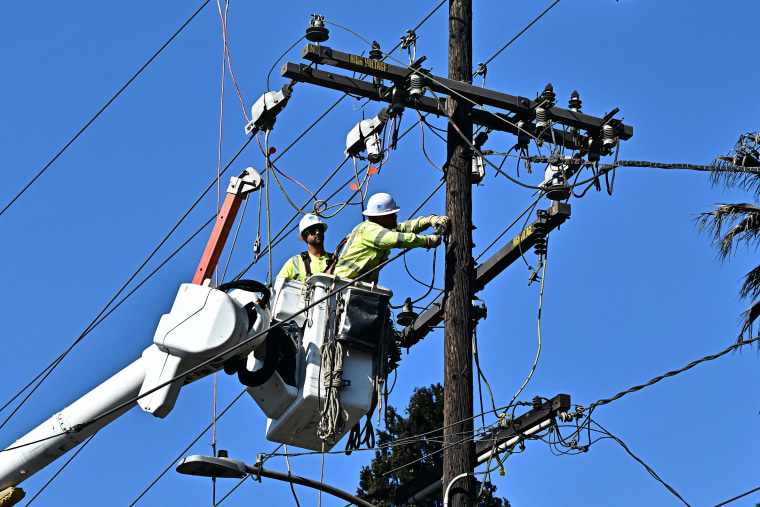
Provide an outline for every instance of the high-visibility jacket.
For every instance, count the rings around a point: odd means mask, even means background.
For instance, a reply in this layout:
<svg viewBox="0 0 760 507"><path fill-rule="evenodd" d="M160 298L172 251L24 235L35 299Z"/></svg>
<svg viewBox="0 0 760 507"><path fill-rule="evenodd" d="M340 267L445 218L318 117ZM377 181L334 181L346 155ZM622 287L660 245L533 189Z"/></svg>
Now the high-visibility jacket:
<svg viewBox="0 0 760 507"><path fill-rule="evenodd" d="M368 271L388 259L391 248L398 248L420 247L426 245L426 237L415 234L428 228L430 224L428 217L422 217L397 224L395 230L390 230L370 221L365 221L356 226L350 234L342 251L339 255L338 261L334 271L334 275L345 278L354 278ZM379 271L375 271L364 281L372 281L377 282Z"/></svg>
<svg viewBox="0 0 760 507"><path fill-rule="evenodd" d="M275 278L288 278L302 281L313 273L320 273L324 272L333 254L327 252L319 258L307 252L302 253L294 256L287 261ZM307 266L304 260L306 256L309 260L309 265Z"/></svg>

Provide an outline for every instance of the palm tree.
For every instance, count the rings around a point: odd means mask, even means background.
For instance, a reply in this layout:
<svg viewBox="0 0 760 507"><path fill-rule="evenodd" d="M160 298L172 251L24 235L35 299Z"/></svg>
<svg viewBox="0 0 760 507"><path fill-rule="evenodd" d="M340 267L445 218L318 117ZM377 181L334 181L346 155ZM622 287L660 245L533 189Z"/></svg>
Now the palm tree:
<svg viewBox="0 0 760 507"><path fill-rule="evenodd" d="M699 214L697 218L700 232L707 231L718 250L718 257L721 262L729 258L741 244L757 249L760 244L760 207L746 202L736 204L717 204L714 210ZM715 169L711 174L712 185L723 185L726 189L737 188L744 190L754 195L756 202L760 200L760 174L736 170L737 167L760 167L760 131L749 134L743 134L727 156L718 156L713 163ZM760 264L745 275L738 295L743 299L749 299L754 302L741 316L742 329L738 339L741 340L745 333L752 334L752 324L760 315Z"/></svg>

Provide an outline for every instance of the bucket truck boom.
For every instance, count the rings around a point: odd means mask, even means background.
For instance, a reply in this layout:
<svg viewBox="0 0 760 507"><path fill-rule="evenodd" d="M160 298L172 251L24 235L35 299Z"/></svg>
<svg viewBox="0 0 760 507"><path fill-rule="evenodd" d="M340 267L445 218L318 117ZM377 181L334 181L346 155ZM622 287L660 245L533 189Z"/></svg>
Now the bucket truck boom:
<svg viewBox="0 0 760 507"><path fill-rule="evenodd" d="M229 357L249 354L266 339L266 333L260 333L269 326L269 316L257 305L253 292L237 289L228 294L212 287L209 278L215 267L240 205L248 193L263 187L262 177L252 168L248 168L240 177L231 179L226 198L192 284L181 285L171 311L161 318L151 345L143 353L141 357L72 404L56 414L0 453L0 490L17 485L55 460L138 404L146 411L162 419L172 410L182 386L221 369ZM182 374L215 357L210 365L182 377ZM242 346L225 355L219 354L244 342ZM262 335L253 340L246 341L257 334Z"/></svg>

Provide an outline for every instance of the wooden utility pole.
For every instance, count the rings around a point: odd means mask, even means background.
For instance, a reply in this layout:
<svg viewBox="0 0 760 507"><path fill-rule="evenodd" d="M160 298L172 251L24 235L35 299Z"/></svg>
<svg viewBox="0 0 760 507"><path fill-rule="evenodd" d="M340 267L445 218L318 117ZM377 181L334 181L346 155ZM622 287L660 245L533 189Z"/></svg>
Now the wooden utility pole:
<svg viewBox="0 0 760 507"><path fill-rule="evenodd" d="M473 484L471 475L459 478L449 490L449 483L463 474L472 474L474 467L473 415L473 376L471 342L473 332L471 314L473 290L472 235L472 186L471 182L472 150L469 144L473 138L473 132L470 103L455 96L449 96L447 103L450 121L447 134L446 193L446 213L451 219L451 231L447 247L445 265L445 279L446 299L444 318L444 443L444 492L449 491L449 505L455 507L472 505ZM449 0L449 79L470 83L472 74L472 0Z"/></svg>
<svg viewBox="0 0 760 507"><path fill-rule="evenodd" d="M442 304L423 314L417 322L405 328L399 344L410 347L440 322L439 307L443 307L444 333L444 451L443 476L445 489L457 478L447 493L452 506L468 506L474 504L472 472L476 461L473 426L473 364L471 347L473 334L472 301L473 295L538 239L536 225L542 225L542 234L563 222L570 214L569 205L553 207L475 271L472 255L472 162L473 123L494 130L518 135L522 133L541 142L551 143L597 159L612 153L618 141L632 138L633 128L616 119L617 107L602 118L582 114L577 106L569 110L557 107L551 87L534 101L526 98L472 85L472 0L449 0L449 78L438 77L420 66L399 66L361 55L346 53L323 45L307 44L302 50L302 56L315 64L332 66L351 72L353 76L322 70L314 66L287 62L282 66L281 75L292 80L329 88L387 104L406 94L405 107L439 116L444 103L450 119L447 132L446 193L446 213L451 219L452 225L446 249L445 292ZM409 95L413 75L422 76L424 88L434 92L434 97ZM392 82L393 86L378 86L371 80L358 79L356 73ZM428 490L440 478L438 474L421 486ZM539 163L555 164L562 161L551 157ZM473 108L474 104L492 109ZM409 493L420 491L409 486ZM438 95L448 94L444 101Z"/></svg>

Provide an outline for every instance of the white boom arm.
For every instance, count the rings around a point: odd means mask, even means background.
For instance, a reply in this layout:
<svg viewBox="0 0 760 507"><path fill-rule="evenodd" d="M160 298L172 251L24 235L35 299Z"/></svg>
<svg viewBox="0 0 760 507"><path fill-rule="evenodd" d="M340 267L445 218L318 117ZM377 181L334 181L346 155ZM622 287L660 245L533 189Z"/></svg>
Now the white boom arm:
<svg viewBox="0 0 760 507"><path fill-rule="evenodd" d="M257 305L249 305L250 311L243 307L254 301L254 293L236 289L228 294L207 286L182 284L170 313L162 316L151 346L143 352L142 357L24 436L0 454L0 491L10 486L15 486L42 469L139 403L144 410L162 419L171 411L183 385L208 375L222 368L224 362L228 357L248 355L265 340L266 334L219 358L203 369L183 377L135 401L137 397L239 344L268 327L269 319ZM112 413L108 413L127 402L132 402Z"/></svg>

